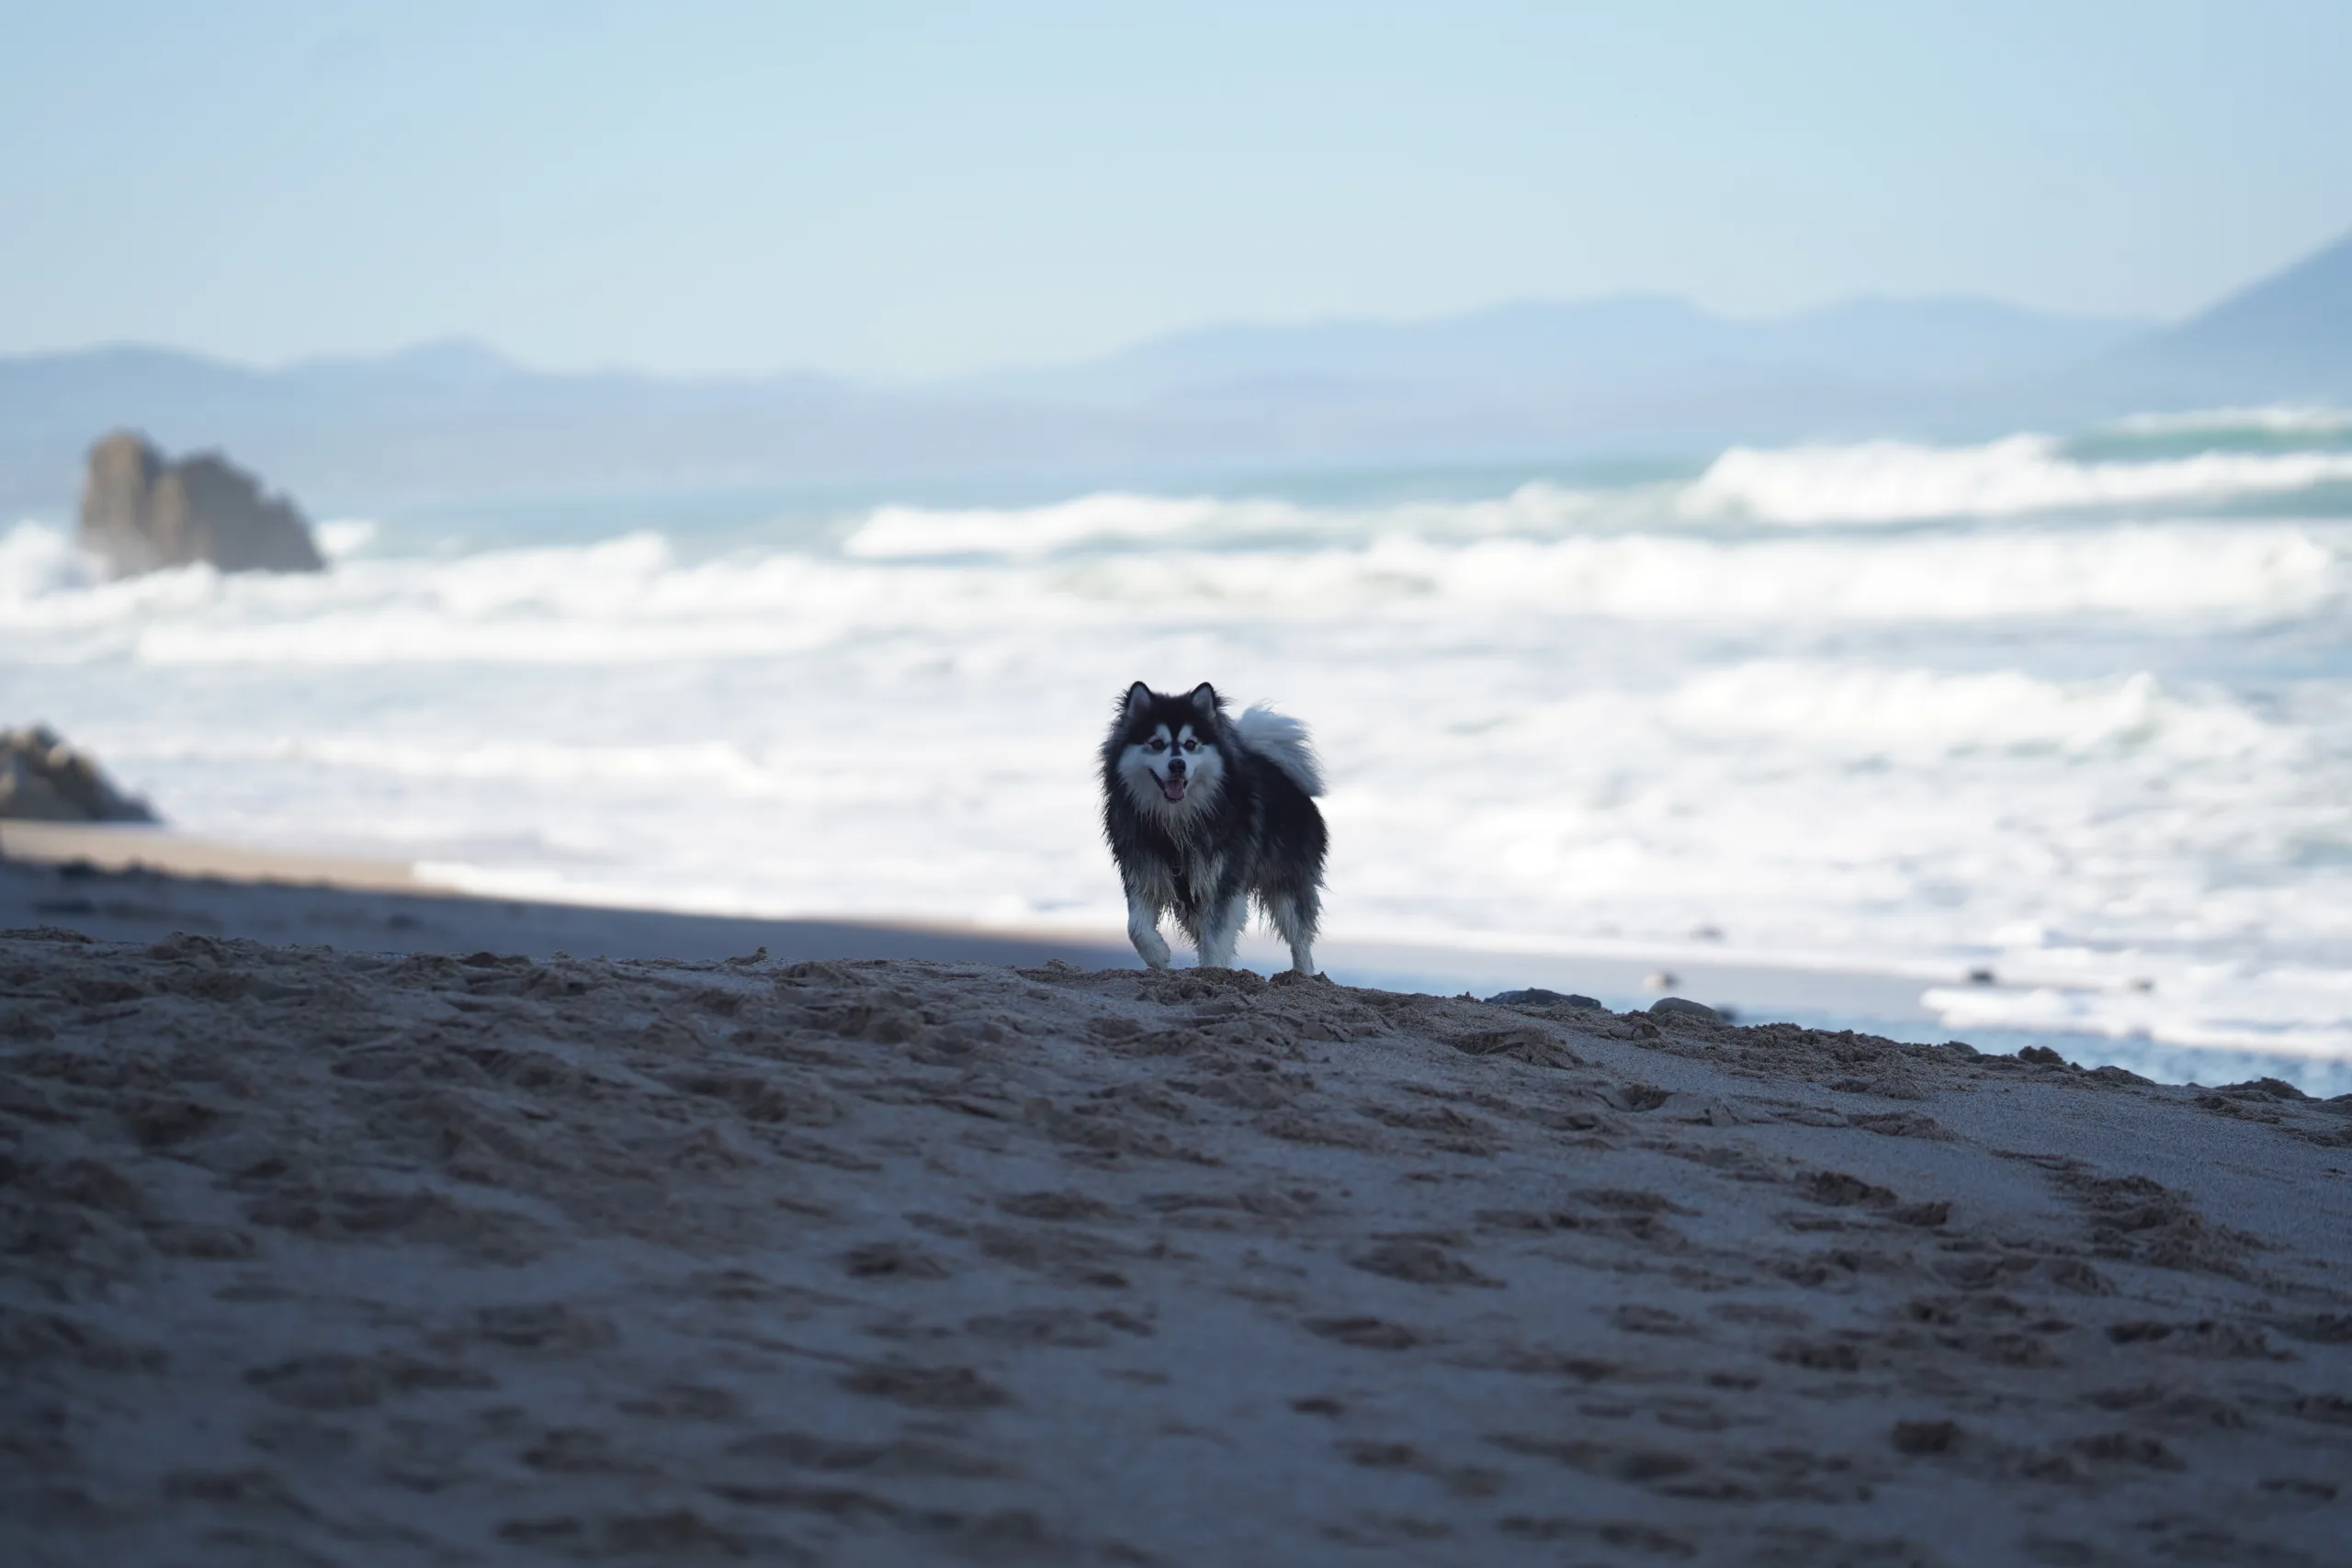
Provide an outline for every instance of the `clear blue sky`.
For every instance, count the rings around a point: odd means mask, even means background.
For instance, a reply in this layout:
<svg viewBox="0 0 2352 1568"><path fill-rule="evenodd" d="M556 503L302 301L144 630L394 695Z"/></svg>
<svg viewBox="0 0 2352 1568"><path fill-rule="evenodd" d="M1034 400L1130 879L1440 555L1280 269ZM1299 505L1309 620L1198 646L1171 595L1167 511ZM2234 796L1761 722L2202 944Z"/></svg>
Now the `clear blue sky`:
<svg viewBox="0 0 2352 1568"><path fill-rule="evenodd" d="M1216 320L1429 315L1509 299L1668 290L1736 314L1773 313L1857 292L1983 294L2058 310L2179 315L2352 228L2352 6L2345 0L2011 4L1279 5L510 4L0 4L0 353L139 340L265 362L473 334L535 364L699 369L827 368L897 378L1081 356L1164 330Z"/></svg>

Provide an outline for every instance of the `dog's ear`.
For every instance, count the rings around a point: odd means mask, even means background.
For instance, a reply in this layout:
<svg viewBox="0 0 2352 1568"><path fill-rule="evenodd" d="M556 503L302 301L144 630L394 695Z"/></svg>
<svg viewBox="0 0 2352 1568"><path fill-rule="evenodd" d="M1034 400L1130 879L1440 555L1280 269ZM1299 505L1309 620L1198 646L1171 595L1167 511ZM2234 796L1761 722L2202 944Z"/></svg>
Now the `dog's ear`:
<svg viewBox="0 0 2352 1568"><path fill-rule="evenodd" d="M1213 716L1217 710L1219 704L1218 696L1211 683L1204 682L1193 691L1190 697L1191 705L1204 717Z"/></svg>
<svg viewBox="0 0 2352 1568"><path fill-rule="evenodd" d="M1144 682L1138 681L1130 687L1125 696L1124 709L1126 717L1131 720L1140 716L1150 707L1154 694Z"/></svg>

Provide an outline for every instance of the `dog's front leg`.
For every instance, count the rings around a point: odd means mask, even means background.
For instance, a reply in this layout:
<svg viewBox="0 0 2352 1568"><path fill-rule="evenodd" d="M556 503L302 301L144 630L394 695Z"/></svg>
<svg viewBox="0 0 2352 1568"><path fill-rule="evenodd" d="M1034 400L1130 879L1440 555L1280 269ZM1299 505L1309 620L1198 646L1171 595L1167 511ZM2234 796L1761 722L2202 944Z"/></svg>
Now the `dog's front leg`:
<svg viewBox="0 0 2352 1568"><path fill-rule="evenodd" d="M1170 948L1159 931L1159 909L1131 889L1127 896L1128 916L1127 930L1132 942L1148 967L1156 970L1168 968L1170 959Z"/></svg>

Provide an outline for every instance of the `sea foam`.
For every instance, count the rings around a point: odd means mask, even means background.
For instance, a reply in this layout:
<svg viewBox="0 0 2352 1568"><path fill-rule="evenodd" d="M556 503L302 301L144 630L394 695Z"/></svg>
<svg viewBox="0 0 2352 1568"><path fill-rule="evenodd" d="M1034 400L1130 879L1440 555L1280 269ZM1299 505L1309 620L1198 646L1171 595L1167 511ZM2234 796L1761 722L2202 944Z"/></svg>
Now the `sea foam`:
<svg viewBox="0 0 2352 1568"><path fill-rule="evenodd" d="M1680 503L1690 516L1738 516L1787 525L1900 523L1925 519L1996 516L2188 502L2213 502L2242 496L2291 491L2352 478L2352 453L2304 452L2271 455L2215 452L2136 462L2076 460L2051 436L2021 434L1983 446L1946 449L1894 442L1777 451L1735 448L1724 454L1682 496Z"/></svg>

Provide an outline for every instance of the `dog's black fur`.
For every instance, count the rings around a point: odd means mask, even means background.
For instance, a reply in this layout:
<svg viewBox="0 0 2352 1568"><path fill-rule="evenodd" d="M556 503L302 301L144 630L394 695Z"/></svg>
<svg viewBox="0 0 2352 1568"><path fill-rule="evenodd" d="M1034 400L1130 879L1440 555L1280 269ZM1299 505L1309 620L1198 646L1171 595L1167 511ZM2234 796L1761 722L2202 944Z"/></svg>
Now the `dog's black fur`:
<svg viewBox="0 0 2352 1568"><path fill-rule="evenodd" d="M1320 792L1319 774L1301 727L1262 709L1252 709L1237 724L1206 682L1184 696L1156 693L1138 681L1123 697L1101 754L1104 829L1127 893L1130 936L1148 965L1163 967L1170 953L1157 929L1160 914L1170 912L1205 966L1229 967L1250 899L1254 898L1291 947L1295 969L1312 974L1311 946L1317 929L1329 834L1310 794Z"/></svg>

